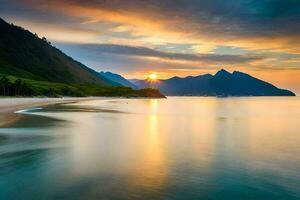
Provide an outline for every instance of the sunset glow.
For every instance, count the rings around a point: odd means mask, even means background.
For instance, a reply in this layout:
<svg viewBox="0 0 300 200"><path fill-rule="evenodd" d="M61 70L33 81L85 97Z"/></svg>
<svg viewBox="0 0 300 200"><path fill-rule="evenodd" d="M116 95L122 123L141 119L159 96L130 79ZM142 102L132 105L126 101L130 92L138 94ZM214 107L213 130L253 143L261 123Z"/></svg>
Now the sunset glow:
<svg viewBox="0 0 300 200"><path fill-rule="evenodd" d="M149 75L148 78L152 81L156 81L158 77L157 74L153 73Z"/></svg>
<svg viewBox="0 0 300 200"><path fill-rule="evenodd" d="M40 36L44 36L62 51L86 65L98 71L105 70L121 74L131 79L141 79L146 77L149 70L155 68L157 73L161 74L161 78L181 77L209 73L213 74L221 68L231 71L237 70L252 74L277 86L293 90L300 94L300 28L300 1L258 1L251 3L243 0L222 2L192 0L187 3L180 3L176 6L172 0L160 1L120 1L74 1L68 0L62 1L54 0L50 2L43 0L11 1L5 0L0 5L1 17L10 22L31 30Z"/></svg>

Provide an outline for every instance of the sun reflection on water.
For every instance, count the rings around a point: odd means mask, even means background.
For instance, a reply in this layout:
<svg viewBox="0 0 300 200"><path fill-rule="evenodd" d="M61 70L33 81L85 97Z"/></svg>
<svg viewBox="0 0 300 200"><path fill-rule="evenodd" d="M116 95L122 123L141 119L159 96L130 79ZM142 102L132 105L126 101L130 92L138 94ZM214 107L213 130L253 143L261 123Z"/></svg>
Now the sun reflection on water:
<svg viewBox="0 0 300 200"><path fill-rule="evenodd" d="M143 143L143 147L141 156L135 164L136 168L133 169L132 174L132 179L130 184L141 189L146 190L155 190L163 188L166 181L167 175L168 177L166 158L162 146L162 142L163 137L160 132L158 111L159 103L157 99L153 99L149 101L150 110L146 120L145 127L145 131Z"/></svg>

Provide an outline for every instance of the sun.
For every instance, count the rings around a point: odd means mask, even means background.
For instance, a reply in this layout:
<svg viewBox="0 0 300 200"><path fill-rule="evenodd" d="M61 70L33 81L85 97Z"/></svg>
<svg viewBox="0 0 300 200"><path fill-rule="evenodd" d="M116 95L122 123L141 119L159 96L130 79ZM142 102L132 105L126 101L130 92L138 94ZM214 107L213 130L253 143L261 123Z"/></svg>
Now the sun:
<svg viewBox="0 0 300 200"><path fill-rule="evenodd" d="M158 77L157 74L153 73L149 75L148 78L153 81L156 81Z"/></svg>

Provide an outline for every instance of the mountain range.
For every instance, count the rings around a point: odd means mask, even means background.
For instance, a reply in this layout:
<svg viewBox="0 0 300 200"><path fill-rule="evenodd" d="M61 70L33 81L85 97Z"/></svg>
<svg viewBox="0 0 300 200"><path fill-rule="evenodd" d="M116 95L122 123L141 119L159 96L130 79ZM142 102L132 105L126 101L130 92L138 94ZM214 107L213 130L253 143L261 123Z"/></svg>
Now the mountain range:
<svg viewBox="0 0 300 200"><path fill-rule="evenodd" d="M215 75L207 74L196 76L189 76L184 78L176 77L164 80L153 82L146 80L135 80L130 82L123 77L117 74L109 72L97 72L70 57L55 47L45 38L41 38L36 34L22 28L6 22L0 18L0 95L9 96L17 95L28 96L35 96L39 95L46 96L120 96L147 97L164 97L157 89L159 89L164 95L188 96L294 96L294 92L278 88L271 84L251 76L245 73L236 71L230 73L225 70L218 71Z"/></svg>
<svg viewBox="0 0 300 200"><path fill-rule="evenodd" d="M139 88L147 88L149 87L159 89L163 94L171 96L295 96L295 94L288 90L278 88L271 84L242 72L236 71L231 73L223 69L218 71L215 75L207 74L196 76L190 76L183 78L177 77L173 77L169 79L152 82L148 80L137 80L132 82Z"/></svg>

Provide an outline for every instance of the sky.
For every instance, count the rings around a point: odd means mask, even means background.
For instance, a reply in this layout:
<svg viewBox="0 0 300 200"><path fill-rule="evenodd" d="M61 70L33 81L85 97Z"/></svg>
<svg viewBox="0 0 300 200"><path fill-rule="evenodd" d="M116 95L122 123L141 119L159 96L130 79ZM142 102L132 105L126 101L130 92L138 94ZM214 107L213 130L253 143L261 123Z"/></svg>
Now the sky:
<svg viewBox="0 0 300 200"><path fill-rule="evenodd" d="M72 0L1 0L0 9L0 17L7 21L23 27L40 36L44 36L55 46L82 63L98 71L109 71L121 74L127 78L145 78L151 73L155 73L162 79L178 76L198 75L206 73L214 74L218 70L222 68L231 71L242 71L269 82L279 87L289 89L300 95L300 0L294 0L137 0L92 0L88 1Z"/></svg>

